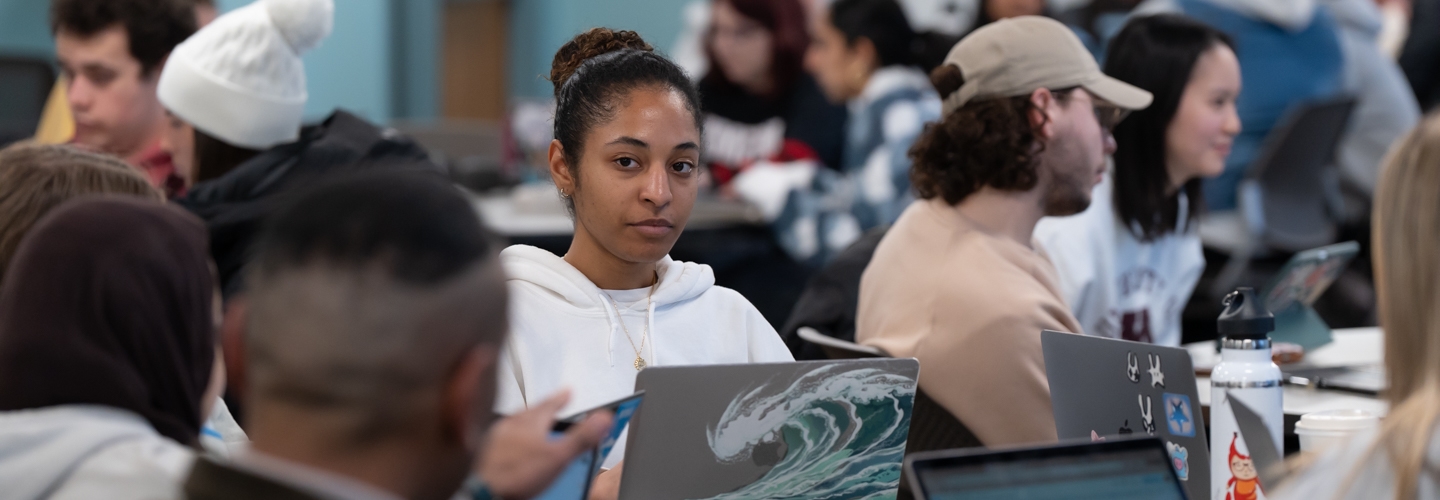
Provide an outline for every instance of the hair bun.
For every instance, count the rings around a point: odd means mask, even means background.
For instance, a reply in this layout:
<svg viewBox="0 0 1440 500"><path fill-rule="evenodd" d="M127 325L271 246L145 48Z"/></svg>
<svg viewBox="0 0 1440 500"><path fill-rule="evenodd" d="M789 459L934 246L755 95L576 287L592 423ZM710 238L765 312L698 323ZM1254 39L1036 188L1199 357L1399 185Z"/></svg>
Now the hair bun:
<svg viewBox="0 0 1440 500"><path fill-rule="evenodd" d="M557 99L564 84L586 60L608 53L626 49L630 49L653 52L653 47L642 39L638 33L628 30L612 30L608 28L593 28L576 36L560 48L554 57L549 78L554 85Z"/></svg>

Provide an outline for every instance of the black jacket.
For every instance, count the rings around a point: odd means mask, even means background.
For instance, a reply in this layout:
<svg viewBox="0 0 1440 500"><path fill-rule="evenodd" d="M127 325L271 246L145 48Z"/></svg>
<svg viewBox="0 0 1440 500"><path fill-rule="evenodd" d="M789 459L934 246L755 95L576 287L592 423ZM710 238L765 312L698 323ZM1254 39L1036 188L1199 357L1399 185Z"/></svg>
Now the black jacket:
<svg viewBox="0 0 1440 500"><path fill-rule="evenodd" d="M868 231L839 254L810 279L780 334L796 360L821 360L829 358L820 347L797 336L800 327L810 327L825 335L851 342L855 342L856 322L861 278L877 247L889 227L881 226Z"/></svg>
<svg viewBox="0 0 1440 500"><path fill-rule="evenodd" d="M277 146L263 152L217 178L197 184L182 198L175 201L204 220L210 237L211 252L219 272L222 289L227 299L243 288L242 272L250 257L252 242L274 203L275 195L325 176L374 168L403 168L444 172L443 168L432 162L424 149L412 140L392 129L379 127L343 110L338 110L320 124L304 127L297 141Z"/></svg>

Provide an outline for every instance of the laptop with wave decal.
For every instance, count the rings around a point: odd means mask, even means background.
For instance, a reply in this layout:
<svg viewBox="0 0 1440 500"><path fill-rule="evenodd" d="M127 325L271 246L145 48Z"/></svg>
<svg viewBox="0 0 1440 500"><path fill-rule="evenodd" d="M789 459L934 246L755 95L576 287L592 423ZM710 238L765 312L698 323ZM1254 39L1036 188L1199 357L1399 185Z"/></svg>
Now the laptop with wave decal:
<svg viewBox="0 0 1440 500"><path fill-rule="evenodd" d="M886 498L893 498L897 491L920 367L916 360L885 358L761 364L658 367L644 369L637 378L636 389L647 393L632 421L624 464L620 499Z"/></svg>

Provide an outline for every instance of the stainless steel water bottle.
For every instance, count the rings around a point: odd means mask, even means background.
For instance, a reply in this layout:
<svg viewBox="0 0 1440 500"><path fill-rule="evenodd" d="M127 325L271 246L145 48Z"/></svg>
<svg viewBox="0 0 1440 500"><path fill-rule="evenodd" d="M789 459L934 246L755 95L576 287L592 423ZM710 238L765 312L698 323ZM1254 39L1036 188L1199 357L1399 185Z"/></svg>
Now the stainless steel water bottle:
<svg viewBox="0 0 1440 500"><path fill-rule="evenodd" d="M1283 400L1280 369L1272 360L1269 333L1274 330L1274 316L1265 307L1253 288L1241 287L1224 298L1225 309L1217 320L1221 346L1221 360L1211 373L1210 441L1212 498L1219 500L1265 499L1265 485L1261 484L1248 447L1240 435L1230 402L1237 398L1260 414L1269 430L1277 450L1282 450Z"/></svg>

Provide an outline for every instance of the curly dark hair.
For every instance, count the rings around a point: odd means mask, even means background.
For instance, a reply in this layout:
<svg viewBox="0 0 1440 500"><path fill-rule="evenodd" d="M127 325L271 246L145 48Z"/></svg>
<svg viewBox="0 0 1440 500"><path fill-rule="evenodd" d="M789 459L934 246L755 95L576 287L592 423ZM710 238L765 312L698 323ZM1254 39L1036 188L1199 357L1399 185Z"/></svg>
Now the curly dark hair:
<svg viewBox="0 0 1440 500"><path fill-rule="evenodd" d="M1044 148L1038 146L1034 128L1029 122L1029 112L1035 108L1028 96L972 101L938 121L927 125L908 152L912 161L911 182L922 199L942 198L952 206L986 186L1009 191L1024 191L1034 188L1039 179L1034 157ZM949 96L965 83L960 68L945 63L931 72L931 82L941 96ZM1068 95L1067 90L1055 90L1056 99L1063 102Z"/></svg>
<svg viewBox="0 0 1440 500"><path fill-rule="evenodd" d="M165 58L174 48L197 30L194 10L197 2L173 0L53 0L51 4L51 23L52 35L65 31L83 37L90 37L119 24L126 32L130 54L141 64L141 76L146 77L153 75Z"/></svg>
<svg viewBox="0 0 1440 500"><path fill-rule="evenodd" d="M634 31L593 28L575 37L560 48L553 59L550 79L555 88L556 106L553 137L560 142L569 171L578 184L578 168L585 135L592 128L613 118L618 109L618 100L635 88L654 87L671 89L682 94L698 131L703 131L703 119L698 91L693 81L674 63L660 55ZM573 214L573 201L566 197L566 207Z"/></svg>

